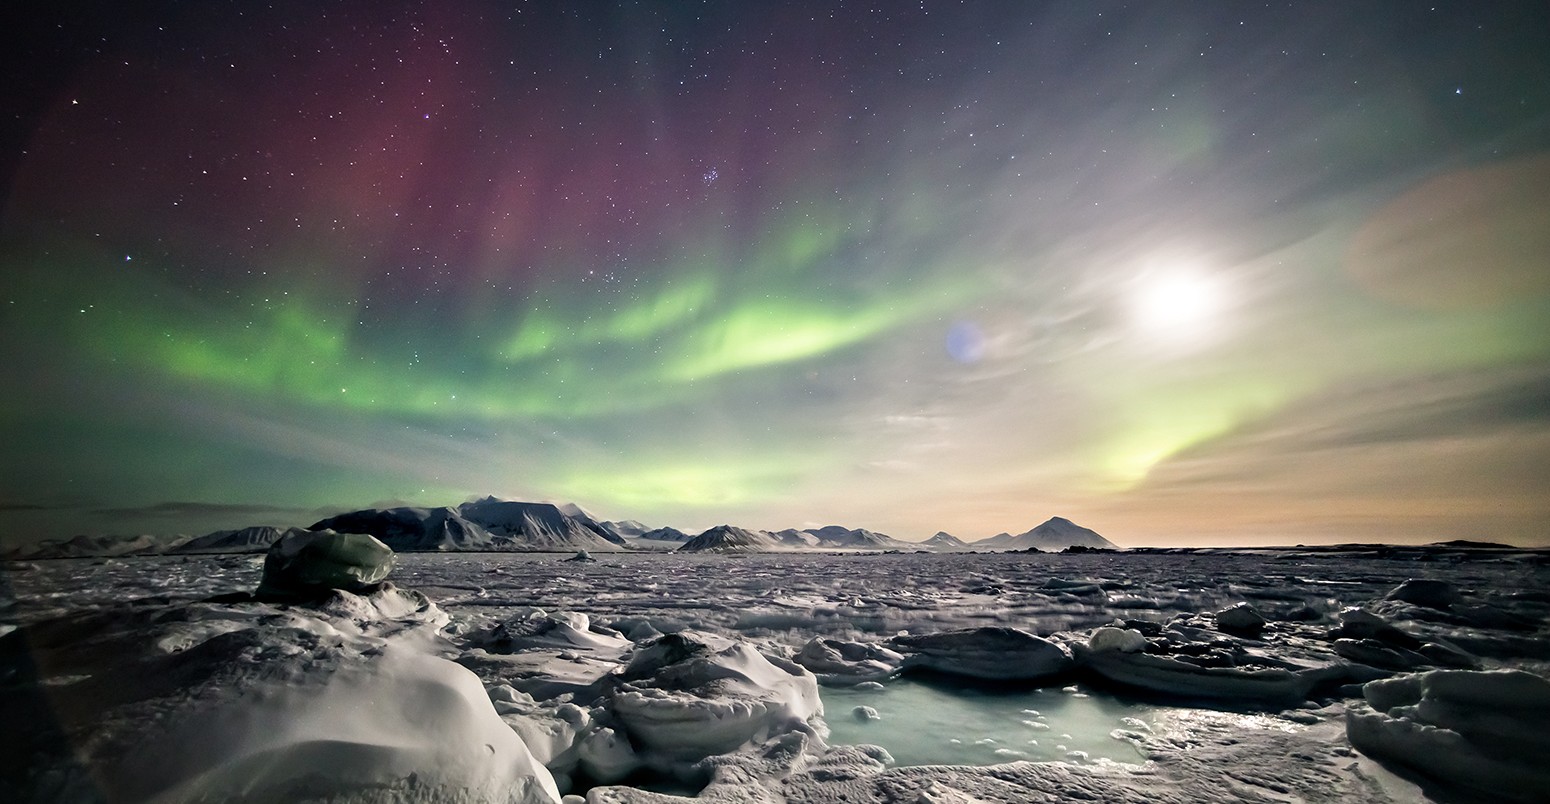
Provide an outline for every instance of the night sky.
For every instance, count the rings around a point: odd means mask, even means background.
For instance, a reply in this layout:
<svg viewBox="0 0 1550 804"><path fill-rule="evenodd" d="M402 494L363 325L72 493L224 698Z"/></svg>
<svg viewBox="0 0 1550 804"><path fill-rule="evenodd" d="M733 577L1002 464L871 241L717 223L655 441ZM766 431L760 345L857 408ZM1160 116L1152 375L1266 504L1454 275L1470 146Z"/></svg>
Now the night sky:
<svg viewBox="0 0 1550 804"><path fill-rule="evenodd" d="M0 158L0 533L11 542L85 532L197 532L254 524L306 524L329 512L383 504L451 505L477 495L578 502L601 517L696 529L723 522L764 529L837 523L919 540L941 529L971 540L1065 515L1125 545L1467 539L1550 543L1550 7L1543 3L641 2L307 2L5 3L0 22L6 86Z"/></svg>

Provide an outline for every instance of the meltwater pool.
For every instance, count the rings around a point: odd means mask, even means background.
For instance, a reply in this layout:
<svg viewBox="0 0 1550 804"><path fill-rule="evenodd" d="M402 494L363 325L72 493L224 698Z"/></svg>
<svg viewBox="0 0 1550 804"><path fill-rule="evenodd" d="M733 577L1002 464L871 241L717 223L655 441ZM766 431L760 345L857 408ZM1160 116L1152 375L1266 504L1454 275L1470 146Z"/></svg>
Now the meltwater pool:
<svg viewBox="0 0 1550 804"><path fill-rule="evenodd" d="M905 677L888 682L883 689L823 688L821 692L832 744L875 744L887 749L899 765L961 764L984 765L1021 760L1044 761L1086 761L1104 759L1132 763L1146 760L1135 744L1115 736L1115 732L1149 732L1158 726L1163 707L1126 701L1076 688L1008 689L978 687L937 680L923 681Z"/></svg>

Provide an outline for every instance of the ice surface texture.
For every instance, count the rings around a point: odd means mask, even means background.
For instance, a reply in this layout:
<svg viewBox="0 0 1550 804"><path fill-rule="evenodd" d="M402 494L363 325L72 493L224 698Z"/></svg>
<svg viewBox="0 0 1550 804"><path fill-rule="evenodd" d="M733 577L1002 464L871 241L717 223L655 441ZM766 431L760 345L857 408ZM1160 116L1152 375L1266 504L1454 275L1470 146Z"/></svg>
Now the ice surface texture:
<svg viewBox="0 0 1550 804"><path fill-rule="evenodd" d="M1416 724L1458 735L1453 756L1507 763L1539 742L1518 723L1498 724L1497 701L1528 699L1520 690L1470 697L1438 670L1468 666L1543 671L1550 656L1550 573L1532 552L1493 551L1488 558L1450 548L1424 561L1286 551L1066 555L595 554L596 562L566 562L576 549L553 555L412 554L401 556L393 581L366 595L333 591L304 603L209 597L254 586L262 567L251 556L182 556L6 565L11 594L0 608L0 686L9 732L0 793L4 801L90 800L112 783L120 800L243 798L277 800L338 794L341 800L547 800L561 792L582 793L592 802L665 802L639 783L675 784L716 801L906 802L924 801L1414 801L1419 788L1353 752L1346 730L1360 749L1389 765L1433 736L1409 735ZM1146 763L1118 765L1077 755L1055 763L893 768L881 749L832 744L815 684L863 685L885 699L894 676L919 669L952 673L963 684L1126 686L1182 705L1158 721L1114 730ZM1483 801L1514 794L1490 786L1508 776L1480 771ZM1232 621L1244 603L1265 622L1256 632ZM1397 592L1410 579L1443 581L1451 595L1423 587ZM1416 778L1429 790L1456 787L1440 772ZM866 728L910 728L908 717L891 716ZM1369 743L1357 735L1366 717L1379 736ZM826 714L831 719L854 719L853 705Z"/></svg>
<svg viewBox="0 0 1550 804"><path fill-rule="evenodd" d="M1363 689L1368 706L1354 706L1347 713L1347 731L1352 744L1363 752L1443 782L1450 787L1505 801L1538 802L1550 800L1550 769L1544 762L1550 755L1550 737L1544 729L1550 721L1550 681L1521 671L1483 671L1437 670L1370 682Z"/></svg>
<svg viewBox="0 0 1550 804"><path fill-rule="evenodd" d="M204 802L325 800L339 802L553 802L560 796L550 775L493 709L477 676L425 649L449 619L422 595L382 584L369 596L336 591L329 598L304 606L259 602L141 602L34 624L13 637L25 638L42 683L33 696L8 688L5 711L37 713L25 723L7 723L33 751L28 783L0 797L8 801ZM36 751L51 743L72 746L67 754Z"/></svg>

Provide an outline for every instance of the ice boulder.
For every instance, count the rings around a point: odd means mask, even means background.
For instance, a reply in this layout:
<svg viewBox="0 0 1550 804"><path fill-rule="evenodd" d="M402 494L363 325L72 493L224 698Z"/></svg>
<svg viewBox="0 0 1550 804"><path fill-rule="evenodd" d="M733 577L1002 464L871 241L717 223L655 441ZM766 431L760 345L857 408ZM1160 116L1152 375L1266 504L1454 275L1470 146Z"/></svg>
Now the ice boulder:
<svg viewBox="0 0 1550 804"><path fill-rule="evenodd" d="M1031 681L1060 675L1072 667L1071 652L1062 645L1018 629L1007 627L982 627L915 636L899 636L892 640L893 647L906 655L903 668L924 668L946 673L982 679Z"/></svg>
<svg viewBox="0 0 1550 804"><path fill-rule="evenodd" d="M1399 766L1444 785L1491 801L1542 802L1550 795L1550 769L1542 761L1550 752L1550 735L1543 727L1550 719L1550 681L1522 671L1436 670L1370 682L1362 688L1367 705L1355 705L1347 711L1347 735L1355 748L1385 764Z"/></svg>
<svg viewBox="0 0 1550 804"><path fill-rule="evenodd" d="M815 674L825 685L843 685L885 679L897 673L905 657L897 652L876 644L840 640L816 636L803 645L795 658L796 662Z"/></svg>
<svg viewBox="0 0 1550 804"><path fill-rule="evenodd" d="M1088 648L1095 653L1107 652L1136 653L1144 651L1147 644L1145 636L1137 630L1107 626L1095 629L1088 640Z"/></svg>
<svg viewBox="0 0 1550 804"><path fill-rule="evenodd" d="M604 784L610 784L623 779L640 767L640 762L627 737L612 728L602 727L589 733L581 742L579 748L579 763L590 778Z"/></svg>
<svg viewBox="0 0 1550 804"><path fill-rule="evenodd" d="M549 648L596 651L616 657L633 645L628 639L611 629L593 624L589 616L578 612L564 612L550 613L530 608L498 623L487 632L474 635L471 642L492 652L509 653L532 649Z"/></svg>
<svg viewBox="0 0 1550 804"><path fill-rule="evenodd" d="M1072 644L1080 667L1112 682L1157 693L1203 699L1288 702L1304 700L1317 684L1343 676L1347 669L1335 664L1302 665L1240 650L1233 654L1217 647L1213 642L1189 641L1190 634L1198 630L1175 625L1163 634L1156 653L1145 652L1150 646L1141 631L1107 626L1096 629L1085 643Z"/></svg>
<svg viewBox="0 0 1550 804"><path fill-rule="evenodd" d="M1389 670L1411 670L1433 664L1427 657L1415 651L1388 645L1376 639L1352 639L1340 638L1333 642L1334 651L1341 657L1367 666Z"/></svg>
<svg viewBox="0 0 1550 804"><path fill-rule="evenodd" d="M1215 622L1218 629L1231 634L1251 636L1259 634L1266 625L1266 620L1254 607L1247 603L1240 603L1215 613Z"/></svg>
<svg viewBox="0 0 1550 804"><path fill-rule="evenodd" d="M822 713L816 678L798 664L760 654L751 645L704 633L684 632L668 635L640 648L623 673L611 701L614 715L636 744L646 752L675 761L690 761L733 751L746 744L761 744L792 732L812 733L811 720Z"/></svg>
<svg viewBox="0 0 1550 804"><path fill-rule="evenodd" d="M259 595L268 597L307 596L334 589L356 592L364 591L385 579L394 567L395 556L392 550L373 536L361 534L347 534L330 531L296 531L289 532L270 547L265 559Z"/></svg>
<svg viewBox="0 0 1550 804"><path fill-rule="evenodd" d="M1348 607L1341 610L1338 614L1340 625L1330 633L1332 638L1359 639L1374 639L1397 647L1413 650L1421 646L1421 640L1406 632L1392 625L1382 616L1358 607Z"/></svg>
<svg viewBox="0 0 1550 804"><path fill-rule="evenodd" d="M1460 595L1451 584L1439 580L1419 579L1410 579L1405 581L1386 595L1385 599L1405 602L1431 609L1445 610L1460 601Z"/></svg>

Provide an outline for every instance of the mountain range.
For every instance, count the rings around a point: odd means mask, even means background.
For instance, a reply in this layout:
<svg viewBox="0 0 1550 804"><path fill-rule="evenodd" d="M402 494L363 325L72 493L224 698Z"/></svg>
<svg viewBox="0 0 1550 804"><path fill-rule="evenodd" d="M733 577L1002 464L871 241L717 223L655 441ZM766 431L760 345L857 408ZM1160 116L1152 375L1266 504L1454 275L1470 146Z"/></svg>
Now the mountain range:
<svg viewBox="0 0 1550 804"><path fill-rule="evenodd" d="M1059 516L1015 536L1005 533L969 543L942 531L921 542L908 542L862 528L833 525L770 532L720 525L695 535L669 527L652 528L635 520L602 521L574 503L506 501L490 496L453 507L364 509L326 517L305 529L371 534L396 551L572 551L605 552L635 549L675 549L687 552L744 552L786 550L926 551L943 552L1026 550L1057 551L1071 547L1114 548L1114 544L1097 533ZM87 535L10 550L3 557L14 559L182 553L261 552L294 528L256 526L218 531L197 537L141 535L127 536Z"/></svg>

